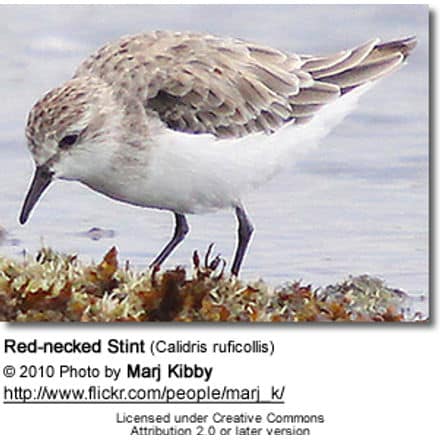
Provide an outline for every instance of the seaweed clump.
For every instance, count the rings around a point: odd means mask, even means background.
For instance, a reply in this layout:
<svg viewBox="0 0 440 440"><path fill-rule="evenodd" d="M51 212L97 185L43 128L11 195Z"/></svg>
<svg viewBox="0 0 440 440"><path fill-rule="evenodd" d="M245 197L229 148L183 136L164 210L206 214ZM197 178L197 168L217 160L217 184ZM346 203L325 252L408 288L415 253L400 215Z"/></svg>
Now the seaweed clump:
<svg viewBox="0 0 440 440"><path fill-rule="evenodd" d="M46 248L42 249L34 258L27 258L20 262L0 256L0 321L79 321L84 322L147 321L238 321L261 322L350 321L370 322L381 321L424 321L425 317L410 311L407 306L408 297L404 292L386 287L382 280L365 275L350 278L336 285L316 289L298 282L287 283L281 287L273 288L262 281L248 283L224 275L225 262L218 257L210 259L210 248L202 262L196 251L193 257L193 268L190 273L181 266L161 273L157 270L141 273L130 270L128 264L121 269L117 256L117 250L113 246L99 264L83 265L75 255L62 255Z"/></svg>

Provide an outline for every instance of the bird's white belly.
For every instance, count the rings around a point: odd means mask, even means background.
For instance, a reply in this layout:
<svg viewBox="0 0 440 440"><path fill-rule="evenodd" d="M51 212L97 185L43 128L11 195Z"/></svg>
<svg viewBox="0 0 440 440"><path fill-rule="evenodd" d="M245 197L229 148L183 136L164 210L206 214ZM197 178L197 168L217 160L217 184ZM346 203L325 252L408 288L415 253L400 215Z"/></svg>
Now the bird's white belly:
<svg viewBox="0 0 440 440"><path fill-rule="evenodd" d="M264 134L249 136L254 139L218 140L210 135L191 135L167 130L159 138L152 150L145 181L145 202L150 206L173 210L182 213L200 213L229 207L239 204L242 196L251 189L271 176L275 166L276 151L265 148L268 137ZM272 156L272 164L267 161Z"/></svg>
<svg viewBox="0 0 440 440"><path fill-rule="evenodd" d="M273 175L277 150L268 148L267 143L269 136L262 134L247 137L245 143L243 139L231 140L216 140L212 135L191 135L164 129L154 138L154 142L146 150L137 152L135 157L121 157L113 162L113 166L99 175L95 175L92 179L82 180L88 186L114 199L139 206L170 210L181 213L202 213L230 207L239 204L241 198L246 192Z"/></svg>
<svg viewBox="0 0 440 440"><path fill-rule="evenodd" d="M244 165L241 157L227 157L227 151L220 151L213 137L206 135L186 135L170 133L170 136L164 135L152 150L148 166L141 182L136 186L139 190L136 197L144 206L167 209L182 213L201 213L225 208L238 204L248 181L252 180L252 175L244 176L249 172Z"/></svg>

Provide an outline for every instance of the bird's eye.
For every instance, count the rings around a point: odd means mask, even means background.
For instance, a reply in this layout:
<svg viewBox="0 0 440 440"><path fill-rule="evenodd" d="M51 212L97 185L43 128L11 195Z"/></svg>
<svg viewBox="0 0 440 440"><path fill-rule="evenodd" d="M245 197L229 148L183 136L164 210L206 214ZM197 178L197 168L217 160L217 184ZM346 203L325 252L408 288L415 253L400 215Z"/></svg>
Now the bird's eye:
<svg viewBox="0 0 440 440"><path fill-rule="evenodd" d="M58 146L60 149L67 149L72 146L76 143L78 139L78 135L76 134L71 134L63 137L59 143Z"/></svg>

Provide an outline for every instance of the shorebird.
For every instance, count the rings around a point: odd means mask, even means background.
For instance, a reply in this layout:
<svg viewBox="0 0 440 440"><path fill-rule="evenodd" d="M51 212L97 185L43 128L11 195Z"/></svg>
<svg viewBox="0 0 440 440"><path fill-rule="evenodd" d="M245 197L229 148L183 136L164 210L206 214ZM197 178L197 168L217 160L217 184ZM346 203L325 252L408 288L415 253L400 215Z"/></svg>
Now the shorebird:
<svg viewBox="0 0 440 440"><path fill-rule="evenodd" d="M299 55L232 38L224 38L200 33L156 31L122 38L102 47L80 64L73 78L49 92L33 106L28 118L26 136L36 167L19 219L24 224L36 202L54 179L74 180L114 199L142 207L170 210L175 215L174 235L150 265L158 268L190 231L185 214L201 213L224 208L234 208L238 223L238 240L231 271L235 276L239 273L253 230L242 201L244 195L273 176L283 165L318 141L352 109L358 98L372 84L400 66L417 43L414 36L386 42L374 39L354 48L326 56Z"/></svg>

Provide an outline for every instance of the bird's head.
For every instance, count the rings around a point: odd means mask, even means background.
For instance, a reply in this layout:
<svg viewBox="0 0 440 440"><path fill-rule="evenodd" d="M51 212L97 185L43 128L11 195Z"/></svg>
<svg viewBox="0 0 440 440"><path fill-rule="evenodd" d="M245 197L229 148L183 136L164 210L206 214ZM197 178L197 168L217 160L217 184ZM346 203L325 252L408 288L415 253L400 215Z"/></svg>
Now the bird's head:
<svg viewBox="0 0 440 440"><path fill-rule="evenodd" d="M23 205L19 220L22 225L26 222L32 209L50 183L55 179L76 180L86 183L94 178L114 160L115 152L122 147L123 142L130 143L130 139L121 139L122 128L127 126L126 122L128 107L121 97L115 96L111 87L103 81L94 77L80 77L71 80L48 93L34 105L29 114L26 130L27 143L35 163L35 172Z"/></svg>

